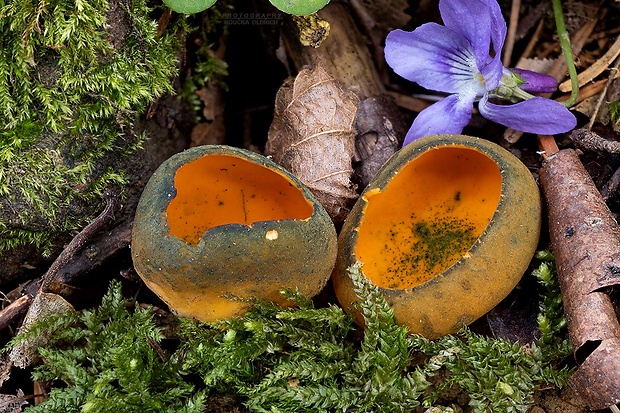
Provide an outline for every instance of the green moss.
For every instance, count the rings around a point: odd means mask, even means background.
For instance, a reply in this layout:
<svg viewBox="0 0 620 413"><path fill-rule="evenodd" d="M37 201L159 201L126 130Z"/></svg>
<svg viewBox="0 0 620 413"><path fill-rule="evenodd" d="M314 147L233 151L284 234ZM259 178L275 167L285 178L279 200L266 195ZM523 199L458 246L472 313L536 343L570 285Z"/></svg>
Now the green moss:
<svg viewBox="0 0 620 413"><path fill-rule="evenodd" d="M612 101L614 102L609 102L609 106L610 116L612 123L616 125L620 125L620 101Z"/></svg>
<svg viewBox="0 0 620 413"><path fill-rule="evenodd" d="M538 251L535 257L541 261L539 267L534 270L532 274L537 280L541 288L540 295L540 310L537 317L538 327L541 334L537 344L546 357L568 357L572 352L572 348L570 343L567 338L567 321L563 309L563 301L560 289L554 257L550 251Z"/></svg>
<svg viewBox="0 0 620 413"><path fill-rule="evenodd" d="M127 181L126 173L117 166L146 139L144 135L136 136L131 129L136 118L145 111L155 98L173 91L171 80L177 69L175 50L179 44L173 29L159 36L152 9L142 0L123 0L111 2L104 0L14 0L7 2L0 0L0 134L0 251L24 244L47 245L57 234L82 226L91 216L70 212L74 203L85 205L99 198L104 188L111 184L124 185Z"/></svg>
<svg viewBox="0 0 620 413"><path fill-rule="evenodd" d="M157 327L151 310L136 306L129 311L118 283L114 282L98 309L53 315L32 325L13 340L7 348L36 337L48 337L47 343L39 349L45 363L35 368L33 380L55 381L48 400L37 406L25 410L30 412L127 411L167 411L174 412L201 411L205 397L227 394L253 412L412 412L421 405L430 412L456 412L446 405L459 393L470 407L466 411L478 413L526 412L532 405L535 391L542 385L564 385L571 371L557 368L564 358L534 345L526 347L504 340L485 337L467 330L432 341L416 335L408 335L406 328L397 324L392 310L379 290L368 282L357 263L349 269L359 300L357 304L365 321L365 329L356 331L352 317L335 304L316 308L310 300L290 291L283 292L294 306L283 307L259 300L249 300L254 306L242 317L210 323L183 320L171 330L179 334L162 349L163 331Z"/></svg>
<svg viewBox="0 0 620 413"><path fill-rule="evenodd" d="M46 345L38 350L46 362L33 371L33 379L58 384L58 380L65 381L65 386L54 386L44 403L27 408L25 412L129 412L141 412L199 413L205 410L205 394L183 378L180 367L160 345L164 337L161 330L154 323L152 309L135 306L135 310L128 310L127 301L122 297L120 282L113 282L97 310L86 310L78 313L70 312L51 315L42 322L36 323L13 340L13 345L43 335L49 337Z"/></svg>

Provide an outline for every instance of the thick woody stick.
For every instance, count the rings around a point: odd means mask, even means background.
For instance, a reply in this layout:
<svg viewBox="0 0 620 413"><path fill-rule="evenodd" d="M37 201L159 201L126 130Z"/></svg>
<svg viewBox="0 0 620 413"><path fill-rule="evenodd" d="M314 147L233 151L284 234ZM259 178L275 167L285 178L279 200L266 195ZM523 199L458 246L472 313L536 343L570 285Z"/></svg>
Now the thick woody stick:
<svg viewBox="0 0 620 413"><path fill-rule="evenodd" d="M547 204L552 248L555 256L568 326L575 357L580 366L571 378L570 383L592 409L602 409L620 403L620 326L607 291L613 286L620 284L620 229L589 175L574 150L562 150L546 158L539 174Z"/></svg>

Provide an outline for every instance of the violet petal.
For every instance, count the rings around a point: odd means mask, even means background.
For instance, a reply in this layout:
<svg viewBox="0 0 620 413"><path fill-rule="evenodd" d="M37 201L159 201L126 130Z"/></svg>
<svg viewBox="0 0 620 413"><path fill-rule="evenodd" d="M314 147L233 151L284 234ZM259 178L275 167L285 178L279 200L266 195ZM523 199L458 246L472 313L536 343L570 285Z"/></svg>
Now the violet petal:
<svg viewBox="0 0 620 413"><path fill-rule="evenodd" d="M486 64L489 56L491 41L491 27L492 23L489 8L485 3L480 0L439 0L439 8L442 19L446 27L461 35L471 44L473 53L476 59L477 67L481 68Z"/></svg>
<svg viewBox="0 0 620 413"><path fill-rule="evenodd" d="M492 59L485 67L481 69L487 83L487 91L492 90L498 86L502 76L503 68L501 60L501 54L505 39L507 30L506 22L502 13L500 6L496 0L480 0L487 5L491 18L491 50L490 55Z"/></svg>
<svg viewBox="0 0 620 413"><path fill-rule="evenodd" d="M551 76L528 70L516 68L512 68L511 70L519 75L526 83L519 86L523 90L530 93L554 93L557 89L557 81Z"/></svg>
<svg viewBox="0 0 620 413"><path fill-rule="evenodd" d="M476 97L475 95L450 95L425 109L418 114L406 136L403 145L406 145L422 137L437 134L460 134L465 126L469 123L472 115L473 103Z"/></svg>
<svg viewBox="0 0 620 413"><path fill-rule="evenodd" d="M491 51L489 53L493 60L489 64L493 69L493 75L497 77L492 77L489 75L484 75L491 87L486 90L491 90L497 87L502 76L502 56L501 56L504 45L504 40L506 40L506 21L497 0L480 0L487 6L491 19ZM497 84L493 83L497 80Z"/></svg>
<svg viewBox="0 0 620 413"><path fill-rule="evenodd" d="M508 127L525 132L546 135L551 135L566 132L572 129L576 126L576 118L567 108L556 101L540 97L535 97L531 99L514 104L506 105L497 105L488 102L488 96L484 95L479 104L479 111L485 118Z"/></svg>
<svg viewBox="0 0 620 413"><path fill-rule="evenodd" d="M500 83L502 76L504 68L502 64L501 60L493 58L489 58L489 62L484 66L480 70L485 80L485 85L486 91L490 91L496 88Z"/></svg>
<svg viewBox="0 0 620 413"><path fill-rule="evenodd" d="M493 48L491 55L501 61L501 53L505 40L507 29L506 23L500 7L497 0L481 0L488 8L489 13L491 17L491 27L490 31L492 48Z"/></svg>
<svg viewBox="0 0 620 413"><path fill-rule="evenodd" d="M467 40L458 34L444 26L434 23L427 23L418 27L412 32L397 30L390 32L386 38L385 53L386 62L397 74L410 81L414 82L427 89L448 93L459 93L463 90L470 89L475 89L481 94L487 91L473 78L477 70L474 56L470 52L471 48Z"/></svg>

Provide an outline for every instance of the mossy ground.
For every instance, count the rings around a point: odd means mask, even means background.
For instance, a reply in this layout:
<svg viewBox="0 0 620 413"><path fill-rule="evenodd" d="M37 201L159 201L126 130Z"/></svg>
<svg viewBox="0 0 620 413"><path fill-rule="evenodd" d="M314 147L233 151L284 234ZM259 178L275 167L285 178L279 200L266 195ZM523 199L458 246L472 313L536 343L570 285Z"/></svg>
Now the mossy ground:
<svg viewBox="0 0 620 413"><path fill-rule="evenodd" d="M164 94L173 92L172 81L178 70L177 52L179 40L174 26L160 33L155 17L162 12L150 7L144 0L94 1L55 0L45 1L17 0L0 3L0 164L0 253L21 245L34 244L44 252L49 250L53 241L58 235L82 227L101 207L101 193L111 186L121 188L129 181L123 164L131 153L140 148L147 136L133 127L136 119L145 112L153 101Z"/></svg>

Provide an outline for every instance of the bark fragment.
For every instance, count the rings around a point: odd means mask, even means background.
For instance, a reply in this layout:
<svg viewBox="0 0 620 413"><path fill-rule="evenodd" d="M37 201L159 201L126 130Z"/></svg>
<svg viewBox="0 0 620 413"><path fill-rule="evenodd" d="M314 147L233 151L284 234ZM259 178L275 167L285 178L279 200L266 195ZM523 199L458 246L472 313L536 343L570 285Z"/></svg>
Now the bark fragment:
<svg viewBox="0 0 620 413"><path fill-rule="evenodd" d="M607 292L611 286L620 285L620 229L589 175L574 150L562 150L547 158L540 172L540 179L547 203L552 247L556 260L559 279L569 331L575 357L580 366L571 378L570 383L592 409L601 409L620 403L620 325Z"/></svg>
<svg viewBox="0 0 620 413"><path fill-rule="evenodd" d="M358 186L358 190L365 188L381 166L401 147L403 138L407 131L398 109L394 107L394 102L392 98L386 95L380 95L369 97L360 102L355 122L356 137L355 142L355 153L353 166L355 171L352 178Z"/></svg>

